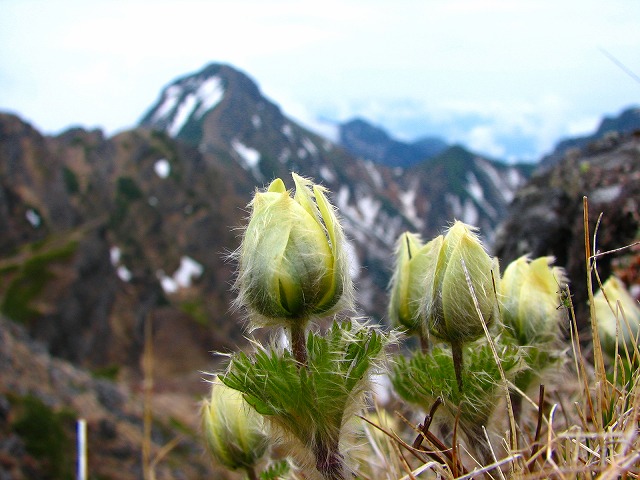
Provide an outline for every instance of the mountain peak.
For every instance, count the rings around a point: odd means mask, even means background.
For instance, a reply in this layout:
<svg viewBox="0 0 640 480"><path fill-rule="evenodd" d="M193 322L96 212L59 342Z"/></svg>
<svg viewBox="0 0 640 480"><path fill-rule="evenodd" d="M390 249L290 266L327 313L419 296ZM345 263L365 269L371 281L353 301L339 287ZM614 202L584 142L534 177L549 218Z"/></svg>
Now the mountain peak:
<svg viewBox="0 0 640 480"><path fill-rule="evenodd" d="M198 72L178 78L163 89L158 100L149 111L145 114L140 122L140 126L163 131L172 137L182 139L192 143L199 143L193 138L195 132L201 127L206 115L220 104L224 100L228 93L239 89L254 100L261 97L258 87L247 75L228 65L217 63L211 63Z"/></svg>

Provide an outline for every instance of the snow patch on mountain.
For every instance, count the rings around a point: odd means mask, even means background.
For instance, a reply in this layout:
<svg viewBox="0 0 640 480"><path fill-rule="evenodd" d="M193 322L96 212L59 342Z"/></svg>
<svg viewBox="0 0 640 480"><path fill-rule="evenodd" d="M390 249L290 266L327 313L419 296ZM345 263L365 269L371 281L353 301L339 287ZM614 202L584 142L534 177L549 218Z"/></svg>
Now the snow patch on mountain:
<svg viewBox="0 0 640 480"><path fill-rule="evenodd" d="M25 213L25 217L32 227L37 228L41 225L42 221L42 220L39 214L33 209L28 209Z"/></svg>
<svg viewBox="0 0 640 480"><path fill-rule="evenodd" d="M484 213L492 219L496 221L498 214L495 208L485 197L483 188L476 176L472 171L468 171L466 177L467 181L466 190L477 205L482 209ZM478 215L477 209L474 204L472 208L466 206L466 200L462 209L471 217ZM474 222L465 222L475 224L478 220L477 218Z"/></svg>
<svg viewBox="0 0 640 480"><path fill-rule="evenodd" d="M363 225L366 227L372 227L374 224L379 211L380 210L381 202L369 196L365 196L358 199L357 202L357 206L361 216Z"/></svg>
<svg viewBox="0 0 640 480"><path fill-rule="evenodd" d="M417 188L418 184L417 181L413 181L410 187L407 190L398 192L398 197L402 206L402 213L413 225L417 230L421 230L424 226L424 220L420 218L417 213L415 202L417 195Z"/></svg>
<svg viewBox="0 0 640 480"><path fill-rule="evenodd" d="M373 162L369 161L365 161L364 164L365 167L376 188L381 189L383 188L383 180L381 175L379 171L375 166Z"/></svg>
<svg viewBox="0 0 640 480"><path fill-rule="evenodd" d="M290 124L287 123L282 126L281 131L290 141L294 140L293 130Z"/></svg>
<svg viewBox="0 0 640 480"><path fill-rule="evenodd" d="M508 168L505 173L500 173L491 163L481 159L477 158L475 160L476 165L489 179L500 193L506 204L509 203L513 200L516 190L523 185L526 180L523 175L519 173L517 169L513 168Z"/></svg>
<svg viewBox="0 0 640 480"><path fill-rule="evenodd" d="M321 177L324 181L328 183L332 183L336 181L336 177L335 175L330 168L325 165L321 165L319 171Z"/></svg>
<svg viewBox="0 0 640 480"><path fill-rule="evenodd" d="M195 114L197 118L201 118L205 113L215 107L222 99L224 95L224 88L219 77L214 76L207 79L200 85L195 94L200 103L198 109Z"/></svg>
<svg viewBox="0 0 640 480"><path fill-rule="evenodd" d="M445 200L449 206L453 214L453 219L459 220L470 225L478 226L478 223L480 219L480 215L477 207L472 199L467 197L463 202L459 196L447 193L445 196Z"/></svg>
<svg viewBox="0 0 640 480"><path fill-rule="evenodd" d="M259 151L245 145L235 138L231 143L231 145L234 150L241 158L243 167L248 170L255 169L258 165L261 157Z"/></svg>
<svg viewBox="0 0 640 480"><path fill-rule="evenodd" d="M165 90L163 102L156 110L152 118L152 124L167 120L166 132L175 138L193 115L198 120L208 111L215 107L222 99L224 95L224 88L219 77L214 76L201 81L189 79L189 81L172 85Z"/></svg>
<svg viewBox="0 0 640 480"><path fill-rule="evenodd" d="M174 293L183 288L189 288L192 284L193 280L201 276L204 271L204 267L198 262L187 256L182 256L179 267L172 276L168 276L161 270L157 272L157 274L164 292L168 294Z"/></svg>
<svg viewBox="0 0 640 480"><path fill-rule="evenodd" d="M168 177L171 171L171 166L167 159L163 158L158 160L154 164L154 171L159 177L164 179Z"/></svg>
<svg viewBox="0 0 640 480"><path fill-rule="evenodd" d="M302 141L304 148L315 158L318 154L318 149L315 145L308 137L304 137Z"/></svg>

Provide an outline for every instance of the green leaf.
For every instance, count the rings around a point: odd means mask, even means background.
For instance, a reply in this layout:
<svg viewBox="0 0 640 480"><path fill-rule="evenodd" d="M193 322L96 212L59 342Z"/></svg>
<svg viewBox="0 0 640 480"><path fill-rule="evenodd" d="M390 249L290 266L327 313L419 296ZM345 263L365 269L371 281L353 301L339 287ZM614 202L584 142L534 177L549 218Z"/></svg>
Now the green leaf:
<svg viewBox="0 0 640 480"><path fill-rule="evenodd" d="M465 424L486 425L489 418L500 397L503 393L500 388L501 376L489 345L484 341L468 345L464 350L465 367L463 373L464 392L458 390L451 353L447 347L435 347L431 353L416 353L410 358L400 357L394 365L391 380L398 394L405 400L420 406L427 412L439 396L443 399L446 411L454 418L460 411L460 421ZM512 379L523 366L521 349L512 345L505 346L497 345L502 367L508 379Z"/></svg>
<svg viewBox="0 0 640 480"><path fill-rule="evenodd" d="M336 444L348 415L361 406L363 395L369 385L370 375L378 365L389 337L371 328L350 322L335 322L325 336L310 332L307 341L308 360L306 368L300 366L287 350L282 354L264 349L258 351L251 357L241 352L233 356L227 372L221 379L228 386L242 392L247 402L270 421L288 432L310 450L319 437Z"/></svg>

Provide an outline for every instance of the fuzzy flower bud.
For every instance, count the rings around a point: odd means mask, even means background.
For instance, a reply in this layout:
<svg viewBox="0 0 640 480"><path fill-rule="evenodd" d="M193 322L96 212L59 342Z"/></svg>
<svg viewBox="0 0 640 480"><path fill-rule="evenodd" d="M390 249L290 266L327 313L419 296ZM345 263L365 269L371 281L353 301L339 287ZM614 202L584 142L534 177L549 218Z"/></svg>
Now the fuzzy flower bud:
<svg viewBox="0 0 640 480"><path fill-rule="evenodd" d="M561 312L558 308L560 301L560 290L567 282L563 268L551 266L555 259L549 256L531 260L526 256L522 256L508 265L501 279L500 288L503 322L520 345L536 345L557 339L558 329L558 324L561 318Z"/></svg>
<svg viewBox="0 0 640 480"><path fill-rule="evenodd" d="M637 301L633 299L626 289L622 281L611 275L603 285L604 293L600 289L594 296L594 303L601 341L604 350L612 356L616 355L615 347L616 343L616 332L618 332L618 340L620 351L624 352L624 344L629 351L633 353L633 342L637 341L640 328L640 308ZM628 322L630 329L626 327Z"/></svg>
<svg viewBox="0 0 640 480"><path fill-rule="evenodd" d="M497 301L493 283L499 281L499 274L497 260L489 256L472 227L457 220L446 234L437 253L437 258L434 275L426 281L425 311L426 319L430 332L435 336L453 344L459 344L477 339L485 332L475 307L473 298L468 285L465 266L485 323L489 326L497 319Z"/></svg>
<svg viewBox="0 0 640 480"><path fill-rule="evenodd" d="M419 235L406 232L399 237L396 250L396 265L394 274L391 280L391 294L388 314L394 324L404 326L410 333L419 333L423 322L421 305L427 292L425 292L425 279L433 275L438 253L442 244L442 235L423 246Z"/></svg>
<svg viewBox="0 0 640 480"><path fill-rule="evenodd" d="M251 468L258 462L265 452L267 447L267 437L264 432L262 417L245 402L241 393L220 383L213 383L210 399L205 401L201 413L202 427L206 445L209 452L216 460L229 469L234 470L241 468Z"/></svg>
<svg viewBox="0 0 640 480"><path fill-rule="evenodd" d="M281 179L274 180L266 191L256 193L250 205L252 211L249 223L244 235L239 257L239 273L236 285L239 291L238 304L246 306L253 315L256 325L277 325L304 322L312 316L330 314L351 301L353 288L349 277L344 235L334 210L325 195L325 189L293 173L295 196L291 196Z"/></svg>

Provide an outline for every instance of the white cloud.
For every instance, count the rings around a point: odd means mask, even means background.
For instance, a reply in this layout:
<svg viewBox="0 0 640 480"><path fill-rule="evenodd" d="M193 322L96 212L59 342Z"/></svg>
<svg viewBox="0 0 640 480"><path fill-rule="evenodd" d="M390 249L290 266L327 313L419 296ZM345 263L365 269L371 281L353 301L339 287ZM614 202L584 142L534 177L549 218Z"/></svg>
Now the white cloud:
<svg viewBox="0 0 640 480"><path fill-rule="evenodd" d="M499 144L495 137L495 130L488 126L479 126L471 129L467 134L465 143L472 151L481 152L493 157L498 158L504 157L506 153L505 148Z"/></svg>

